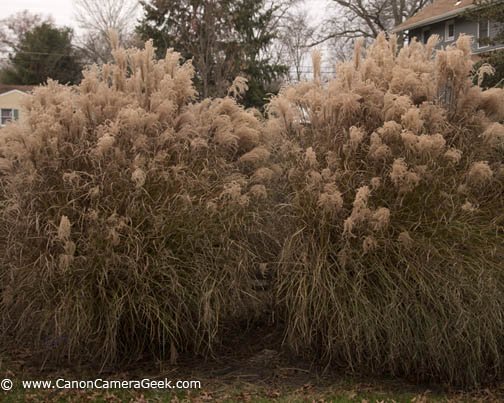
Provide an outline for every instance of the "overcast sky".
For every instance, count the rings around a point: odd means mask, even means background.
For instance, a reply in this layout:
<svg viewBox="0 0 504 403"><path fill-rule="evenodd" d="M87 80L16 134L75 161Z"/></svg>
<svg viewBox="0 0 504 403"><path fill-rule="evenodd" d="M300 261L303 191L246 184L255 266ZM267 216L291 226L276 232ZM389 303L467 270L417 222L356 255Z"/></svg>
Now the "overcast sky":
<svg viewBox="0 0 504 403"><path fill-rule="evenodd" d="M24 10L28 10L33 13L37 13L45 15L52 15L55 21L59 25L67 25L74 26L75 24L73 20L73 0L14 0L10 1L2 0L2 5L0 8L0 20L10 15Z"/></svg>
<svg viewBox="0 0 504 403"><path fill-rule="evenodd" d="M33 13L40 13L46 15L52 15L57 25L64 25L71 26L75 28L73 0L1 0L3 4L0 8L0 20L19 11L28 10ZM329 0L305 0L305 6L315 21L323 17L327 4L332 2Z"/></svg>

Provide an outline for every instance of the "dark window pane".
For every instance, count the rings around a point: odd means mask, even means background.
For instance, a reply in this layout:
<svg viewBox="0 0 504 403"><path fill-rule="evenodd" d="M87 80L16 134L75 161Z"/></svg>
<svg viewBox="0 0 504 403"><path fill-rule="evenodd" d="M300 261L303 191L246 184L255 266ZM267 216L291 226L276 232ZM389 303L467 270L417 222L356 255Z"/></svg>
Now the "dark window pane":
<svg viewBox="0 0 504 403"><path fill-rule="evenodd" d="M479 38L488 38L489 36L489 27L488 20L480 20L479 23Z"/></svg>
<svg viewBox="0 0 504 403"><path fill-rule="evenodd" d="M448 25L448 36L451 38L455 37L454 36L454 24L452 23Z"/></svg>
<svg viewBox="0 0 504 403"><path fill-rule="evenodd" d="M2 118L10 118L12 115L12 109L3 109L2 108L1 113Z"/></svg>
<svg viewBox="0 0 504 403"><path fill-rule="evenodd" d="M1 117L0 124L3 125L4 125L12 120L12 109L1 109Z"/></svg>
<svg viewBox="0 0 504 403"><path fill-rule="evenodd" d="M425 30L423 33L423 43L426 44L431 35L431 31L429 30Z"/></svg>

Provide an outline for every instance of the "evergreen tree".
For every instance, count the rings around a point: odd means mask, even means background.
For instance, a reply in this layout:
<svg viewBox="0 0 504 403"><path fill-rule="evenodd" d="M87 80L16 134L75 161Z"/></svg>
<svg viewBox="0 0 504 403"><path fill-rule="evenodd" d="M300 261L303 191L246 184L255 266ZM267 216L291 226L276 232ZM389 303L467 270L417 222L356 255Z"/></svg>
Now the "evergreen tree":
<svg viewBox="0 0 504 403"><path fill-rule="evenodd" d="M243 99L244 105L259 107L263 105L273 83L287 72L289 68L271 61L265 53L277 35L274 25L279 7L274 5L267 7L265 0L156 0L152 2L142 2L144 16L137 30L144 39L152 38L158 50L158 54L161 58L168 48L172 48L181 53L185 59L192 59L196 72L196 83L203 97L225 95L228 87L236 76L241 75L247 78L249 88Z"/></svg>
<svg viewBox="0 0 504 403"><path fill-rule="evenodd" d="M57 28L48 21L34 27L23 35L17 47L9 57L10 63L1 73L1 82L8 84L37 85L43 83L49 78L57 80L61 83L75 84L80 80L82 67L79 62L72 44L73 30L67 27Z"/></svg>

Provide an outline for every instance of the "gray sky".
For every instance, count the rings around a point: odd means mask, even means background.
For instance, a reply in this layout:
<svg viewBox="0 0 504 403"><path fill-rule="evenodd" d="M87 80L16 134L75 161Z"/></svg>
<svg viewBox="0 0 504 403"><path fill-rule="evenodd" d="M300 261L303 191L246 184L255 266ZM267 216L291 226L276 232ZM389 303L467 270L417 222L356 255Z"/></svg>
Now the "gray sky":
<svg viewBox="0 0 504 403"><path fill-rule="evenodd" d="M75 24L73 20L73 0L14 0L12 1L2 0L2 7L0 7L0 20L12 14L22 11L26 9L33 13L43 14L44 16L48 15L52 15L57 25L67 25L74 26Z"/></svg>
<svg viewBox="0 0 504 403"><path fill-rule="evenodd" d="M5 18L15 13L25 10L46 16L51 15L58 26L64 25L72 27L78 32L80 32L74 19L75 10L74 7L74 0L0 0L3 4L0 8L0 19ZM328 15L327 8L333 2L330 0L304 0L302 4L297 8L303 8L308 11L312 25L320 24L324 18ZM329 52L323 45L318 47L324 52L323 63L325 70L332 70L334 67L328 58ZM311 60L309 54L306 55L306 71L311 70ZM128 2L134 0L124 0Z"/></svg>
<svg viewBox="0 0 504 403"><path fill-rule="evenodd" d="M46 15L52 15L57 25L65 25L75 27L75 22L73 18L74 12L73 0L2 0L2 5L0 8L0 20L12 14L26 9L33 13L40 13ZM304 0L305 6L309 13L315 20L320 19L324 16L326 6L332 2L329 0Z"/></svg>

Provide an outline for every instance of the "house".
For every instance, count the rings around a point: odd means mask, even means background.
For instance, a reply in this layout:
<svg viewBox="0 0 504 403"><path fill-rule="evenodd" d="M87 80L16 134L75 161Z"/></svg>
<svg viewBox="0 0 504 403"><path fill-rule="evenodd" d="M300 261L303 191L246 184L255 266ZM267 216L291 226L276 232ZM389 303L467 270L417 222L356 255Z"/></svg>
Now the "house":
<svg viewBox="0 0 504 403"><path fill-rule="evenodd" d="M492 44L487 43L498 34L504 28L502 24L496 23L483 18L478 21L467 18L466 12L476 7L473 3L473 0L434 0L434 2L422 9L414 15L393 29L394 33L404 32L410 41L415 37L421 42L426 43L429 37L434 34L438 35L440 39L439 47L444 47L451 44L456 41L459 35L463 33L473 37L473 54L476 55L495 50L504 48L504 44L500 43Z"/></svg>
<svg viewBox="0 0 504 403"><path fill-rule="evenodd" d="M24 114L23 101L30 93L33 87L32 86L14 85L10 85L0 84L0 127L5 126L9 121L22 119Z"/></svg>

